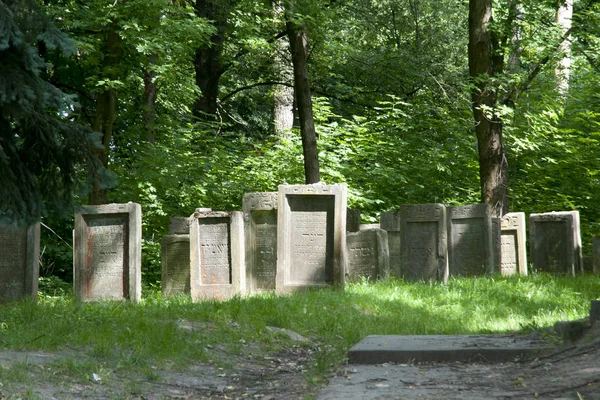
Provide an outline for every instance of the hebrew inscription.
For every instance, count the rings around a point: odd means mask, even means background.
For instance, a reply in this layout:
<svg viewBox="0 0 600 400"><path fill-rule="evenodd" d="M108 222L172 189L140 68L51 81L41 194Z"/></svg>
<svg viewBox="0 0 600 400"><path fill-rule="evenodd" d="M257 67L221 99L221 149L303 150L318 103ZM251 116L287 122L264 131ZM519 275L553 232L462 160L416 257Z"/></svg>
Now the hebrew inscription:
<svg viewBox="0 0 600 400"><path fill-rule="evenodd" d="M183 293L190 294L190 246L189 235L172 235L163 238L163 283L163 295L173 295Z"/></svg>
<svg viewBox="0 0 600 400"><path fill-rule="evenodd" d="M229 245L229 224L228 218L205 218L200 220L199 225L200 260L200 271L202 284L231 284L231 263Z"/></svg>
<svg viewBox="0 0 600 400"><path fill-rule="evenodd" d="M406 230L405 235L406 244L402 262L404 269L402 276L406 279L414 280L417 279L435 279L438 267L438 259L437 252L439 239L438 235L439 223L435 222L418 222L407 222L404 226Z"/></svg>
<svg viewBox="0 0 600 400"><path fill-rule="evenodd" d="M127 262L124 244L127 239L127 215L117 215L109 217L87 217L88 246L90 258L86 268L89 279L90 293L89 300L120 298L127 296L127 286L128 278L125 266Z"/></svg>
<svg viewBox="0 0 600 400"><path fill-rule="evenodd" d="M452 221L452 240L453 246L451 267L453 267L452 274L461 275L479 275L484 274L487 270L485 263L486 258L485 247L485 240L483 226L481 219L462 219Z"/></svg>
<svg viewBox="0 0 600 400"><path fill-rule="evenodd" d="M539 240L537 259L540 264L536 266L544 271L554 273L562 273L566 272L570 262L567 256L569 246L565 237L568 228L566 221L538 221L537 231Z"/></svg>

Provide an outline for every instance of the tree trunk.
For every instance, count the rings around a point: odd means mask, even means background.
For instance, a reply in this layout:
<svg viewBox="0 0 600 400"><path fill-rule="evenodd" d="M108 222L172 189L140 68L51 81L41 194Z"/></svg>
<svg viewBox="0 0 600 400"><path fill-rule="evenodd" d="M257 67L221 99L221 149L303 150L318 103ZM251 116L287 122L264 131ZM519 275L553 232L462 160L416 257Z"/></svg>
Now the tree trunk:
<svg viewBox="0 0 600 400"><path fill-rule="evenodd" d="M155 143L155 129L154 125L156 112L157 86L155 80L156 76L156 72L152 70L151 66L156 65L157 59L156 55L151 55L149 58L149 66L144 69L144 105L145 107L143 117L144 127L146 131L147 141L150 143Z"/></svg>
<svg viewBox="0 0 600 400"><path fill-rule="evenodd" d="M287 32L290 44L290 48L294 73L294 88L299 117L303 148L305 177L306 184L316 183L320 181L320 176L318 154L316 135L312 110L312 104L307 63L307 36L303 29L299 27L291 20L289 14L286 17L286 24Z"/></svg>
<svg viewBox="0 0 600 400"><path fill-rule="evenodd" d="M481 198L483 203L489 204L492 210L492 214L499 217L508 211L508 168L504 152L502 132L503 126L502 121L490 111L496 108L498 100L496 90L489 82L489 78L503 72L503 56L498 46L498 41L490 29L489 25L492 21L492 5L491 0L469 0L469 43L468 47L469 69L470 75L473 79L475 84L471 92L475 129L478 145L480 173Z"/></svg>
<svg viewBox="0 0 600 400"><path fill-rule="evenodd" d="M294 122L294 89L292 86L280 85L276 85L274 89L273 98L273 105L274 131L277 136L282 135L283 133L292 129ZM279 81L293 83L293 67L288 57L285 56L289 53L288 39L287 36L281 36L275 41L274 66L274 71ZM280 1L274 1L273 8L276 19L280 19L284 14L284 9Z"/></svg>
<svg viewBox="0 0 600 400"><path fill-rule="evenodd" d="M555 70L555 74L557 81L557 88L559 93L563 98L567 95L569 86L570 68L571 63L570 52L571 45L570 38L566 37L560 45L559 49L562 55ZM573 8L573 0L560 0L556 19L557 23L560 25L562 34L566 34L570 29L572 24Z"/></svg>
<svg viewBox="0 0 600 400"><path fill-rule="evenodd" d="M196 0L195 5L195 11L197 16L213 21L216 31L211 37L211 41L210 45L198 48L196 51L194 63L196 83L201 92L201 96L197 100L194 105L193 112L197 118L202 118L207 115L216 115L218 106L219 82L220 78L227 68L223 65L222 56L223 46L225 39L226 30L230 5L230 1L216 0Z"/></svg>
<svg viewBox="0 0 600 400"><path fill-rule="evenodd" d="M98 156L104 168L108 167L110 144L112 138L116 107L116 89L112 88L105 88L98 95L96 102L96 108L95 119L93 125L93 129L102 134L102 148L97 150ZM115 30L108 31L106 42L106 55L104 61L104 65L105 77L111 80L116 80L118 77L116 70L121 58L121 38ZM107 189L101 185L102 175L100 171L91 171L95 176L93 182L92 190L89 196L89 205L105 204L107 201Z"/></svg>

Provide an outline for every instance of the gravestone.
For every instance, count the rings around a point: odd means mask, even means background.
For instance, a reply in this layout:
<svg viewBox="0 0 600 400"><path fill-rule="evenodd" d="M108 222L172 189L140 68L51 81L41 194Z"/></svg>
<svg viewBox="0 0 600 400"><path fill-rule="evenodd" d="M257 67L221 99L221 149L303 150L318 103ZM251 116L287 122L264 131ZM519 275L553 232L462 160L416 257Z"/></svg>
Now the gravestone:
<svg viewBox="0 0 600 400"><path fill-rule="evenodd" d="M569 211L567 212L554 212L538 214L531 214L529 220L531 262L536 271L561 274L570 274L583 273L583 268L581 242L579 226L579 211Z"/></svg>
<svg viewBox="0 0 600 400"><path fill-rule="evenodd" d="M182 294L190 295L190 234L174 234L162 237L161 246L162 278L161 282L162 290L162 296L164 297Z"/></svg>
<svg viewBox="0 0 600 400"><path fill-rule="evenodd" d="M516 274L523 275L527 275L526 235L525 214L521 212L508 213L503 216L501 220L501 236L500 240L501 254L501 262L499 271L501 275L511 275Z"/></svg>
<svg viewBox="0 0 600 400"><path fill-rule="evenodd" d="M593 239L593 273L600 273L600 236L594 236Z"/></svg>
<svg viewBox="0 0 600 400"><path fill-rule="evenodd" d="M343 288L346 268L346 198L347 188L345 184L330 185L319 183L308 185L280 185L278 195L278 229L277 274L276 293L287 293L308 288L334 285Z"/></svg>
<svg viewBox="0 0 600 400"><path fill-rule="evenodd" d="M125 204L112 204L93 206L87 206L75 215L74 248L74 296L83 301L112 300L129 300L136 303L141 297L141 206L135 202Z"/></svg>
<svg viewBox="0 0 600 400"><path fill-rule="evenodd" d="M441 281L446 283L448 276L447 231L447 219L445 206L441 204L417 204L413 205L402 205L399 212L401 225L400 229L402 233L400 251L401 255L402 271L401 275L404 279L413 281L418 280Z"/></svg>
<svg viewBox="0 0 600 400"><path fill-rule="evenodd" d="M254 293L262 291L275 290L276 284L277 258L277 192L261 192L257 193L246 193L243 198L244 227L245 231L246 255L246 288L249 293Z"/></svg>
<svg viewBox="0 0 600 400"><path fill-rule="evenodd" d="M346 276L346 280L359 280L363 278L370 280L384 279L388 277L389 271L389 255L387 235L386 231L379 229L369 229L356 232L349 232L346 239L348 252L348 266Z"/></svg>
<svg viewBox="0 0 600 400"><path fill-rule="evenodd" d="M383 212L380 216L380 227L387 232L388 240L390 275L398 277L402 277L401 243L401 230L400 215L399 211L392 211L390 212Z"/></svg>
<svg viewBox="0 0 600 400"><path fill-rule="evenodd" d="M359 230L374 229L381 229L381 225L378 223L375 223L371 224L360 224L359 226Z"/></svg>
<svg viewBox="0 0 600 400"><path fill-rule="evenodd" d="M349 232L356 232L360 230L360 210L354 209L347 209L346 226L346 231Z"/></svg>
<svg viewBox="0 0 600 400"><path fill-rule="evenodd" d="M448 207L448 239L449 261L449 274L455 276L478 276L493 273L493 244L491 215L489 205L485 204L476 204L464 206Z"/></svg>
<svg viewBox="0 0 600 400"><path fill-rule="evenodd" d="M171 217L169 221L169 235L189 235L190 217Z"/></svg>
<svg viewBox="0 0 600 400"><path fill-rule="evenodd" d="M586 273L592 273L593 271L593 256L583 256L582 261L583 259L583 271Z"/></svg>
<svg viewBox="0 0 600 400"><path fill-rule="evenodd" d="M36 300L38 293L39 264L40 242L40 224L36 223L26 227L22 227L4 224L0 225L0 302L17 301L24 298Z"/></svg>
<svg viewBox="0 0 600 400"><path fill-rule="evenodd" d="M190 218L190 288L191 296L194 301L211 299L220 300L228 299L237 294L243 294L245 289L244 250L243 225L243 212L207 211L197 211Z"/></svg>
<svg viewBox="0 0 600 400"><path fill-rule="evenodd" d="M493 245L492 249L493 263L493 272L501 271L501 219L496 217L491 217L492 229L492 241Z"/></svg>

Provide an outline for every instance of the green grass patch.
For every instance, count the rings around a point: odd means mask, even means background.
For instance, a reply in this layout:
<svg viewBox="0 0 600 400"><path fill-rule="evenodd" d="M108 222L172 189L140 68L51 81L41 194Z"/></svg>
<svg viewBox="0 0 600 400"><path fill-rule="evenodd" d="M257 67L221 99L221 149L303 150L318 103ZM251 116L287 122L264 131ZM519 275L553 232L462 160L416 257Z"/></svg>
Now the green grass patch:
<svg viewBox="0 0 600 400"><path fill-rule="evenodd" d="M451 279L448 284L408 283L398 280L350 283L344 291L333 289L314 290L286 296L277 296L271 293L247 298L235 298L223 302L211 301L195 303L184 297L163 299L157 291L146 292L140 305L121 302L80 303L67 294L53 297L42 295L38 303L22 302L0 306L0 347L5 349L62 351L83 350L93 359L82 362L65 362L60 366L76 375L87 376L104 368L111 371L132 370L141 375L152 375L153 365L177 367L201 360L220 362L227 368L227 359L220 359L216 349L226 349L225 353L239 354L247 343L252 342L271 351L291 343L279 333L269 331L268 326L289 329L311 339L319 349L313 369L320 371L342 363L348 348L369 334L459 334L525 332L550 326L558 320L572 320L587 317L591 300L600 297L600 276L558 277L537 274L528 277Z"/></svg>

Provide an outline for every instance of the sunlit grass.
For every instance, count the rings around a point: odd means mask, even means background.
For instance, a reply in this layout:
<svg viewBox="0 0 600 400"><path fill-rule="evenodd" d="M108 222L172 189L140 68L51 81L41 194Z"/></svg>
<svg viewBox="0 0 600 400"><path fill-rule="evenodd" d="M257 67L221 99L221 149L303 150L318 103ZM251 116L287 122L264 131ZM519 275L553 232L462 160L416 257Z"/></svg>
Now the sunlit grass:
<svg viewBox="0 0 600 400"><path fill-rule="evenodd" d="M266 328L270 326L289 329L311 339L314 346L320 347L315 368L321 369L343 362L347 349L369 334L460 334L526 332L550 326L558 320L572 320L587 317L591 300L600 297L600 276L560 277L534 275L529 277L452 279L445 285L426 283L408 283L397 280L378 282L360 282L347 285L344 291L333 289L316 290L285 296L270 293L248 298L234 298L228 301L193 303L185 297L162 299L158 291L148 291L140 304L115 302L81 303L66 295L51 297L42 295L38 303L25 302L0 306L0 346L7 349L35 349L51 351L69 349L83 350L99 362L109 362L114 369L137 369L144 372L153 363L184 365L194 361L216 359L211 349L224 344L231 352L238 353L243 350L243 343L253 342L269 350L285 345L287 338ZM183 321L199 324L195 329L181 329L178 325Z"/></svg>

